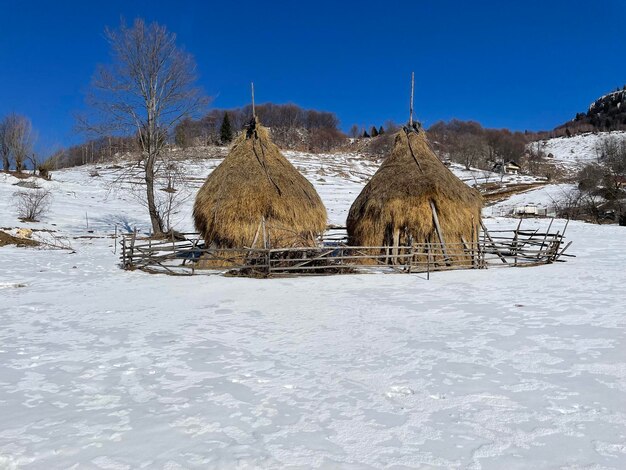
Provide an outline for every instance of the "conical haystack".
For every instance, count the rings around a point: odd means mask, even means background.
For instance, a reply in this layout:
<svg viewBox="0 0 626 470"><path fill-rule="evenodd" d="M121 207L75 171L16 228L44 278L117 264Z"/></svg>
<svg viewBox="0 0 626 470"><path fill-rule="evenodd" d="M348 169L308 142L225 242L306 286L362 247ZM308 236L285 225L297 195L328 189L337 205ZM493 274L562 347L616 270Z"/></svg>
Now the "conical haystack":
<svg viewBox="0 0 626 470"><path fill-rule="evenodd" d="M208 177L196 196L193 213L195 225L209 247L226 248L258 247L269 246L273 247L314 246L317 238L325 230L327 218L326 209L313 186L280 152L277 146L271 142L268 129L253 121L236 140L226 158Z"/></svg>
<svg viewBox="0 0 626 470"><path fill-rule="evenodd" d="M482 199L479 193L462 182L438 159L429 146L424 131L405 128L398 132L391 152L351 206L347 220L347 227L350 244L356 246L380 246L401 247L415 244L432 243L440 247L442 238L447 247L449 262L455 258L454 253L463 253L463 248L476 241L481 218ZM440 231L435 226L438 219Z"/></svg>

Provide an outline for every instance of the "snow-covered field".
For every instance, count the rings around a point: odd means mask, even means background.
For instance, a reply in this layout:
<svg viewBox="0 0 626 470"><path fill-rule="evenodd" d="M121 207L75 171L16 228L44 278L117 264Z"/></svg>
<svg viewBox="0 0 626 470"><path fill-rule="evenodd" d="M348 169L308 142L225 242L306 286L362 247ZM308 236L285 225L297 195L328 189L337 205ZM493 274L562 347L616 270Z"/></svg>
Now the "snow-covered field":
<svg viewBox="0 0 626 470"><path fill-rule="evenodd" d="M528 206L535 206L541 208L546 208L552 212L556 207L565 207L568 200L571 200L572 194L577 188L575 184L549 184L527 191L511 195L506 199L489 206L483 208L483 215L488 217L491 216L507 216L514 213L517 208Z"/></svg>
<svg viewBox="0 0 626 470"><path fill-rule="evenodd" d="M105 182L113 176L101 169L102 178L89 178L90 167L56 172L48 185L54 194L50 216L38 224L19 223L9 203L0 204L0 228L35 227L68 237L74 251L0 247L0 468L48 469L319 468L620 469L626 467L626 326L623 289L626 284L624 228L570 222L567 233L577 258L548 266L434 273L429 282L419 275L357 275L262 280L206 276L181 278L120 271L111 236L115 226L148 228L144 209L128 194L106 191ZM341 155L319 161L303 154L287 154L314 183L328 208L332 223L343 224L347 210L376 164ZM218 161L189 163L189 195ZM9 202L17 180L0 174L0 200ZM177 216L177 227L189 230L191 197ZM514 219L486 219L489 228L510 228ZM527 227L545 226L545 220L527 220Z"/></svg>
<svg viewBox="0 0 626 470"><path fill-rule="evenodd" d="M542 151L547 155L552 154L553 158L552 161L564 166L567 169L576 169L584 164L598 161L601 155L600 148L601 142L606 139L615 139L622 140L626 139L626 132L622 131L614 131L612 132L589 133L577 135L570 137L562 137L539 141L532 144L534 148Z"/></svg>

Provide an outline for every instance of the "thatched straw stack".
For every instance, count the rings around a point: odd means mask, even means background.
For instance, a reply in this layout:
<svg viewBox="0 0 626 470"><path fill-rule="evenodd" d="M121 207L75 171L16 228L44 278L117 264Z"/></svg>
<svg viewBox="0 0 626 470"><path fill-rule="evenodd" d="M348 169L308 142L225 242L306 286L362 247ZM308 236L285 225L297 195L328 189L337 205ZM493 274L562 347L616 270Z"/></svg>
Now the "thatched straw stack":
<svg viewBox="0 0 626 470"><path fill-rule="evenodd" d="M431 202L434 204L444 241L448 246L450 252L458 252L464 242L470 244L476 240L481 217L482 199L479 193L462 182L438 159L431 149L422 130L405 128L396 133L394 146L391 152L351 206L347 220L347 227L350 243L355 246L408 246L412 244L430 243L439 244L440 240L436 228Z"/></svg>
<svg viewBox="0 0 626 470"><path fill-rule="evenodd" d="M269 246L273 247L314 246L317 238L325 229L327 218L326 209L313 186L280 152L277 146L271 142L268 129L253 121L236 140L226 158L208 177L198 193L194 205L193 215L196 229L200 232L208 246L219 248L233 248Z"/></svg>

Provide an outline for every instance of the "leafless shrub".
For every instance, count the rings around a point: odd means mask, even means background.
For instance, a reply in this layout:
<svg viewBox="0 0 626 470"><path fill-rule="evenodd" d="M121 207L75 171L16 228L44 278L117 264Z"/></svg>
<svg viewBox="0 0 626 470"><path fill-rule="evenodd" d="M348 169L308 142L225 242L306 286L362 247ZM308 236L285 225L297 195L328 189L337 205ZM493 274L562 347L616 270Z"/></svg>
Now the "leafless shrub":
<svg viewBox="0 0 626 470"><path fill-rule="evenodd" d="M609 220L609 214L607 211L608 207L604 198L603 198L586 189L575 188L564 191L559 198L552 198L557 215L564 218L582 220L589 222L600 224Z"/></svg>
<svg viewBox="0 0 626 470"><path fill-rule="evenodd" d="M49 249L66 250L73 251L72 245L68 237L55 234L56 233L49 232L44 234L40 234L37 241L41 247Z"/></svg>
<svg viewBox="0 0 626 470"><path fill-rule="evenodd" d="M19 218L25 222L35 222L39 220L39 218L47 213L50 207L52 196L50 190L40 188L32 191L19 191L14 193L15 207Z"/></svg>
<svg viewBox="0 0 626 470"><path fill-rule="evenodd" d="M494 178L494 174L492 171L488 170L481 170L480 173L481 176L484 181L484 184L489 184L490 181L493 176ZM502 183L502 179L503 179L504 174L503 172L500 176L500 183Z"/></svg>

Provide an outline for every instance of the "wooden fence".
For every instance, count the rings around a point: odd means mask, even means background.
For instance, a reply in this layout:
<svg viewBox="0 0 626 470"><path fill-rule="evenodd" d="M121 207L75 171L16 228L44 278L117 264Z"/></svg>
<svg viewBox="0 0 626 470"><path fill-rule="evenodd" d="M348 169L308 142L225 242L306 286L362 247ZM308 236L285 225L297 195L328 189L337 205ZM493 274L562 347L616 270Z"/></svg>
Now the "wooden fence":
<svg viewBox="0 0 626 470"><path fill-rule="evenodd" d="M148 272L182 275L227 273L233 275L257 277L316 275L375 272L424 273L429 277L430 272L463 269L483 269L488 267L511 266L517 267L538 265L560 261L571 244L564 242L564 232L550 233L550 227L544 232L517 229L513 230L487 231L484 226L477 241L469 244L422 243L404 247L392 247L350 246L346 243L345 228L331 228L317 247L267 248L234 248L228 249L207 247L197 233L182 233L168 239L155 239L139 236L135 233L123 235L121 241L121 260L123 269L140 269Z"/></svg>

